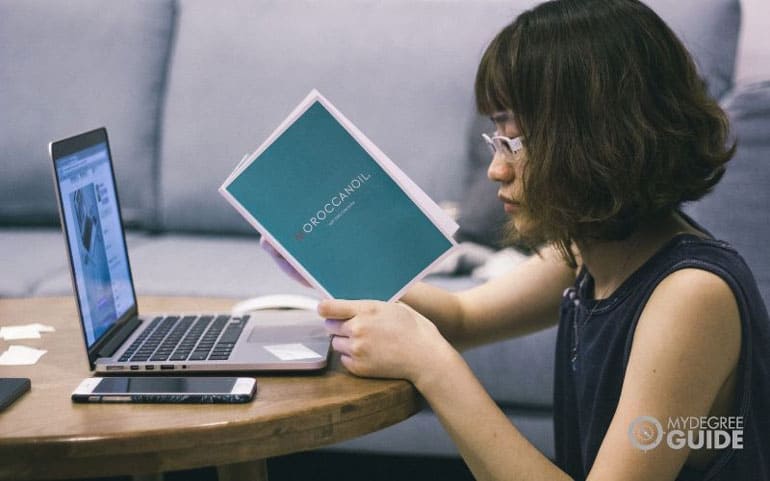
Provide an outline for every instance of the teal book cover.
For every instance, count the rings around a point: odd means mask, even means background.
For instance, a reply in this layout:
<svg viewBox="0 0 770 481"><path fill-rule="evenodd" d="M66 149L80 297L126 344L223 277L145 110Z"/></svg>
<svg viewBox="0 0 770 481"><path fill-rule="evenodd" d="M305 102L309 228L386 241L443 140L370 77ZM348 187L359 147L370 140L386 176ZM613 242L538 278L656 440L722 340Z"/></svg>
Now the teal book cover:
<svg viewBox="0 0 770 481"><path fill-rule="evenodd" d="M342 299L374 299L388 301L398 298L410 284L423 276L456 245L452 237L458 227L418 187L317 91L313 91L256 152L243 161L219 190L247 220L313 285L328 297Z"/></svg>

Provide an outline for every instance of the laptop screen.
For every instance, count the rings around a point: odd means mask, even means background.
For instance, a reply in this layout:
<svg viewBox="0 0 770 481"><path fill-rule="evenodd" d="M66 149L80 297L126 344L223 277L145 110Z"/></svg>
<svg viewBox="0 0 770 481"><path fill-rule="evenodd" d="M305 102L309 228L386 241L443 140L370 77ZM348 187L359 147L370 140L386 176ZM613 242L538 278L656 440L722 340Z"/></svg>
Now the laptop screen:
<svg viewBox="0 0 770 481"><path fill-rule="evenodd" d="M123 316L136 304L131 278L109 151L106 141L94 144L56 159L55 168L68 246L87 345L89 349Z"/></svg>

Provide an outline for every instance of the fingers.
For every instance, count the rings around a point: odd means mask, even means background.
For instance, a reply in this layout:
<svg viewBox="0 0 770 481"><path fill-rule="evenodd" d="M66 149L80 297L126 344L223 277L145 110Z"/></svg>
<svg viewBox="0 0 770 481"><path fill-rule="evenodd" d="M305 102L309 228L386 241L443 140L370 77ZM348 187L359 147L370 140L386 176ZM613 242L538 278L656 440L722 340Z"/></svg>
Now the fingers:
<svg viewBox="0 0 770 481"><path fill-rule="evenodd" d="M353 357L352 357L343 353L340 357L341 362L346 369L351 373L355 375L360 376L364 374L358 370L358 366L355 361Z"/></svg>
<svg viewBox="0 0 770 481"><path fill-rule="evenodd" d="M333 350L340 353L340 360L344 367L352 374L359 376L363 376L368 375L361 362L352 352L352 343L351 338L335 336L332 341L332 346Z"/></svg>
<svg viewBox="0 0 770 481"><path fill-rule="evenodd" d="M352 334L349 324L345 321L333 319L327 319L325 322L325 326L327 331L330 335L337 336L350 337Z"/></svg>
<svg viewBox="0 0 770 481"><path fill-rule="evenodd" d="M261 235L259 243L261 248L274 257L281 257L280 254L274 247L267 239L267 238Z"/></svg>
<svg viewBox="0 0 770 481"><path fill-rule="evenodd" d="M279 252L275 248L263 235L260 239L260 245L273 259L282 271L289 275L294 280L307 287L313 287Z"/></svg>
<svg viewBox="0 0 770 481"><path fill-rule="evenodd" d="M276 261L281 269L296 281L307 287L313 287L286 259L282 257L276 257Z"/></svg>
<svg viewBox="0 0 770 481"><path fill-rule="evenodd" d="M378 307L378 301L340 300L328 299L323 300L319 303L317 311L320 316L329 319L349 319L358 315L365 314L371 314L375 313Z"/></svg>
<svg viewBox="0 0 770 481"><path fill-rule="evenodd" d="M317 310L320 316L326 318L325 325L328 332L334 336L332 340L332 349L341 354L340 360L347 370L355 375L366 375L368 371L364 367L367 363L363 360L368 356L361 349L361 338L353 339L355 330L358 335L362 334L361 324L366 322L366 318L356 317L363 315L372 315L377 313L381 303L377 301L343 300L331 300L327 299L320 302ZM354 342L356 347L354 352Z"/></svg>
<svg viewBox="0 0 770 481"><path fill-rule="evenodd" d="M351 342L350 338L341 336L334 336L332 340L332 346L333 350L342 354L346 356L351 356Z"/></svg>

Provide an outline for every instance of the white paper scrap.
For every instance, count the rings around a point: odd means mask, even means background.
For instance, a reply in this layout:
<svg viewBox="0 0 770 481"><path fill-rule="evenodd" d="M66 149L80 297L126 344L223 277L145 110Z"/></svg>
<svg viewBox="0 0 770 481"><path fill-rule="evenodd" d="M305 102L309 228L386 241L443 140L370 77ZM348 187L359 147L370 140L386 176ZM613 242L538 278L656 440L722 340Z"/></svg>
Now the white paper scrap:
<svg viewBox="0 0 770 481"><path fill-rule="evenodd" d="M290 360L313 359L320 359L322 356L304 345L300 343L293 343L289 344L271 345L264 346L266 350L280 359L288 361Z"/></svg>
<svg viewBox="0 0 770 481"><path fill-rule="evenodd" d="M7 326L0 328L0 338L7 340L33 339L37 339L41 338L40 332L53 332L56 330L51 326L36 323L32 324L13 326Z"/></svg>
<svg viewBox="0 0 770 481"><path fill-rule="evenodd" d="M28 325L34 327L40 332L55 332L55 327L38 323L37 323L33 324Z"/></svg>
<svg viewBox="0 0 770 481"><path fill-rule="evenodd" d="M4 338L6 340L35 339L41 338L40 332L36 329L28 326L11 326L0 328L0 338Z"/></svg>
<svg viewBox="0 0 770 481"><path fill-rule="evenodd" d="M39 360L47 351L16 345L11 345L9 349L0 355L0 365L31 365L36 364Z"/></svg>

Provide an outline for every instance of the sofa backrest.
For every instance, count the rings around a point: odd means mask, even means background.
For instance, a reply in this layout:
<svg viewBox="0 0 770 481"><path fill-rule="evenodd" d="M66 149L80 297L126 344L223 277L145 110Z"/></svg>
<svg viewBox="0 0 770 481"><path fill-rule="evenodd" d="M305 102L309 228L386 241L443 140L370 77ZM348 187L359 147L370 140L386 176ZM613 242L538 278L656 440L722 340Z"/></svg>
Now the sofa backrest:
<svg viewBox="0 0 770 481"><path fill-rule="evenodd" d="M157 164L159 121L173 26L174 0L136 0L113 2L98 0L74 0L63 2L40 0L1 0L0 5L0 225L17 224L59 224L47 146L50 141L107 125L110 135L124 216L128 224L144 223L154 215L156 203L153 177Z"/></svg>
<svg viewBox="0 0 770 481"><path fill-rule="evenodd" d="M480 130L489 124L475 115L472 88L476 65L488 41L504 25L539 0L342 0L321 2L310 0L126 0L106 3L100 0L0 0L0 179L0 224L58 224L47 144L51 140L103 125L109 128L125 220L130 224L170 230L252 233L252 228L217 194L217 188L242 155L259 145L311 88L318 88L436 200L465 203L470 181L484 176L484 163L473 159ZM738 0L652 0L648 2L682 37L693 52L714 94L721 95L731 84L739 20ZM478 209L482 220L500 208Z"/></svg>
<svg viewBox="0 0 770 481"><path fill-rule="evenodd" d="M724 107L730 118L737 149L734 158L729 162L724 177L711 193L687 208L688 212L717 238L730 242L742 255L753 272L767 306L770 306L770 206L770 80L765 82L739 87L724 100Z"/></svg>
<svg viewBox="0 0 770 481"><path fill-rule="evenodd" d="M255 150L313 87L318 89L436 200L459 198L462 189L469 127L474 115L471 92L476 64L487 42L521 7L521 2L499 1L477 2L393 0L385 1L344 0L331 2L268 0L228 0L222 1L180 0L179 27L171 72L163 134L161 220L167 230L254 231L215 191L245 153Z"/></svg>
<svg viewBox="0 0 770 481"><path fill-rule="evenodd" d="M252 228L218 195L217 188L245 153L255 149L311 89L316 87L435 200L464 202L470 178L484 176L485 164L469 160L479 138L479 125L490 128L490 122L479 122L474 108L473 85L476 66L487 44L497 32L520 12L540 2L536 0L495 0L473 1L439 0L339 0L334 2L271 0L180 0L177 38L172 61L162 137L160 224L161 229L220 232L253 232ZM693 52L715 96L723 94L731 85L740 14L737 0L649 0L649 4L680 34ZM482 217L502 210L497 205L479 211Z"/></svg>

